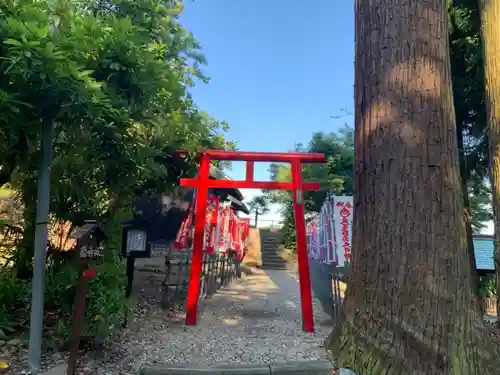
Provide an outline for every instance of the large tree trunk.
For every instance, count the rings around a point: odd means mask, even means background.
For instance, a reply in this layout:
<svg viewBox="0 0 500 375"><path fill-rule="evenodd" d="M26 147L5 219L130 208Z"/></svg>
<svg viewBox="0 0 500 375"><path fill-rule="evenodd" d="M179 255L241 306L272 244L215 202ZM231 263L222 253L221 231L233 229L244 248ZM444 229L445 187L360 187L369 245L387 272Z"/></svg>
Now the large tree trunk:
<svg viewBox="0 0 500 375"><path fill-rule="evenodd" d="M340 367L349 367L361 375L474 375L497 374L495 351L488 337L472 288L472 275L469 258L458 162L457 138L452 97L448 42L446 0L356 0L355 115L355 154L356 176L352 271L345 303L345 317L325 343Z"/></svg>
<svg viewBox="0 0 500 375"><path fill-rule="evenodd" d="M495 231L494 237L495 241L494 259L496 272L497 286L497 297L500 296L500 22L500 0L479 0L479 4L481 17L481 30L483 42L484 56L485 87L486 95L487 123L489 130L492 190ZM497 316L500 316L500 298L497 298Z"/></svg>

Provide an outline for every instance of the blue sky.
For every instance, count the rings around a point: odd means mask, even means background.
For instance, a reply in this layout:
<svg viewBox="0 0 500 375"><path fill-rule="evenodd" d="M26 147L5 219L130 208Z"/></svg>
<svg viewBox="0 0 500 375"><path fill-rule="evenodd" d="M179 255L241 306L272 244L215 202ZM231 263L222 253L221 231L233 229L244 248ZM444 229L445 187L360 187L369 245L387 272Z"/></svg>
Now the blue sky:
<svg viewBox="0 0 500 375"><path fill-rule="evenodd" d="M287 151L299 142L307 143L314 131L334 131L347 122L352 125L353 117L346 117L335 120L329 117L341 115L343 107L353 113L354 51L354 6L352 1L312 0L307 2L295 0L187 0L181 21L195 36L202 46L204 54L208 61L204 71L212 80L207 84L199 84L191 91L198 106L217 119L228 121L231 127L228 137L238 142L238 149L248 151ZM228 174L235 179L244 179L244 166L236 163ZM255 175L258 180L268 180L267 165L256 165ZM278 207L274 206L264 220L279 220ZM246 202L260 191L242 190ZM491 221L485 233L492 233Z"/></svg>
<svg viewBox="0 0 500 375"><path fill-rule="evenodd" d="M187 0L181 21L195 36L200 43L208 63L204 71L211 79L207 85L199 83L192 91L196 104L215 118L228 121L231 127L228 138L237 141L239 150L252 151L287 151L299 142L307 143L314 131L334 131L345 122L352 123L352 117L334 120L330 117L340 115L342 107L352 112L353 106L354 44L354 7L352 1L312 0L308 2L288 0ZM233 178L241 180L244 176L243 166L235 163L229 175ZM256 179L268 180L267 165L256 166ZM247 199L257 192L242 191Z"/></svg>

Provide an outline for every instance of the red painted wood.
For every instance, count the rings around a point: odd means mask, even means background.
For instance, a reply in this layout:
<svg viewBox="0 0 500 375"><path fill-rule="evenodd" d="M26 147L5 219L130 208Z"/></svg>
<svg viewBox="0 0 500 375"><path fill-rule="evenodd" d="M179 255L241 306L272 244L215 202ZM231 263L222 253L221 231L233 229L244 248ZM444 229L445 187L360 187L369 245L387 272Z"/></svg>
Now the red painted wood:
<svg viewBox="0 0 500 375"><path fill-rule="evenodd" d="M208 190L207 183L209 179L210 160L208 156L203 155L200 164L196 197L195 218L195 228L193 242L193 250L190 275L188 286L188 292L186 304L186 317L185 321L186 325L196 325L197 317L197 309L199 297L200 285L200 277L202 268L203 252L203 244L206 209Z"/></svg>
<svg viewBox="0 0 500 375"><path fill-rule="evenodd" d="M92 278L96 277L96 270L94 269L87 269L83 271L83 277Z"/></svg>
<svg viewBox="0 0 500 375"><path fill-rule="evenodd" d="M303 163L325 163L325 156L323 154L292 152L288 153L280 152L277 153L273 152L251 152L243 151L221 150L206 150L203 154L208 156L210 160L229 161L243 161L266 162L281 162L285 163L290 162L293 160L299 160ZM179 150L176 154L183 154L185 151Z"/></svg>
<svg viewBox="0 0 500 375"><path fill-rule="evenodd" d="M254 162L252 161L247 161L246 164L246 172L245 181L248 182L254 182Z"/></svg>
<svg viewBox="0 0 500 375"><path fill-rule="evenodd" d="M293 186L291 182L262 181L255 181L251 182L242 180L209 180L206 184L208 188L223 188L246 189L265 189L288 190L293 190ZM182 178L180 180L180 186L185 187L191 187L196 188L198 185L198 179ZM315 182L303 182L303 191L316 191L320 190L320 184Z"/></svg>
<svg viewBox="0 0 500 375"><path fill-rule="evenodd" d="M311 288L310 273L308 261L305 221L305 213L303 191L302 170L300 161L293 161L291 164L293 191L292 189L293 197L294 217L295 221L298 264L301 301L303 331L307 332L314 332L314 327Z"/></svg>

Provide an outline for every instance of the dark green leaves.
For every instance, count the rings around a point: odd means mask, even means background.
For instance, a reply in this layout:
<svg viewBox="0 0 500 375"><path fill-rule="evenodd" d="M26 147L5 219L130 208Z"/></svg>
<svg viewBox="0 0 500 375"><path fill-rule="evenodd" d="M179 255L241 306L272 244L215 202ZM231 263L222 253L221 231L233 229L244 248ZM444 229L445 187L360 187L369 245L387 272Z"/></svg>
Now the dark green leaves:
<svg viewBox="0 0 500 375"><path fill-rule="evenodd" d="M180 175L193 172L194 158L188 158L188 165L170 167L169 153L176 149L185 149L191 154L206 148L234 148L223 136L228 126L211 118L196 107L187 91L194 78L204 79L198 67L204 61L194 37L177 22L178 4L153 0L74 1L2 0L0 6L0 134L2 174L18 188L34 185L25 181L35 179L40 124L47 119L55 124L52 211L60 218L69 219L102 214L108 200L117 196L129 200L136 190L160 192L175 186Z"/></svg>

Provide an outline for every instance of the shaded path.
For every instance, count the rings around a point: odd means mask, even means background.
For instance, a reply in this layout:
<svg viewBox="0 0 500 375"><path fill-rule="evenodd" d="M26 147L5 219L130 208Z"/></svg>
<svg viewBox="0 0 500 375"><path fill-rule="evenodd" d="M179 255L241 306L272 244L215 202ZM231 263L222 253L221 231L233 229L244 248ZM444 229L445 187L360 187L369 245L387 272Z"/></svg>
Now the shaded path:
<svg viewBox="0 0 500 375"><path fill-rule="evenodd" d="M183 316L178 316L166 326L164 319L152 319L149 326L139 330L138 345L127 357L125 362L133 362L132 367L136 369L143 364L167 363L172 364L185 363L207 365L230 363L246 363L250 364L283 362L324 358L326 354L321 346L331 330L330 319L322 310L318 300L314 301L316 331L313 335L302 332L300 310L300 302L298 281L294 276L292 271L279 270L258 271L222 290L202 304L197 326L189 327L184 325Z"/></svg>
<svg viewBox="0 0 500 375"><path fill-rule="evenodd" d="M205 365L242 363L247 364L270 364L304 360L326 358L326 353L321 347L325 339L332 329L330 317L324 313L319 302L314 297L315 327L316 331L313 335L302 332L299 287L295 272L291 270L255 270L254 274L246 277L221 290L211 298L202 303L197 326L185 327L183 314L168 316L168 312L144 303L140 302L130 327L113 343L100 351L88 353L81 357L78 374L111 375L133 375L143 365L166 364L190 364ZM64 363L66 359L60 356L56 358L44 358L44 369L53 367L57 363ZM7 374L21 374L18 366Z"/></svg>

